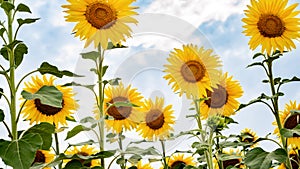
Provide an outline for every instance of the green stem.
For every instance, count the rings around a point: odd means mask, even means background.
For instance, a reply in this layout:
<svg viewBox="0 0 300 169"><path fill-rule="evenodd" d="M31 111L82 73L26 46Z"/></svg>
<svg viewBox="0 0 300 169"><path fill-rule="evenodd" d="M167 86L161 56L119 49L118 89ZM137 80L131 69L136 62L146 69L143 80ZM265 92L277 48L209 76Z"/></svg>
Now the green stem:
<svg viewBox="0 0 300 169"><path fill-rule="evenodd" d="M219 132L221 131L216 130L216 149L218 153L218 154L222 154L222 149L220 147L220 143L219 145L220 141L219 137L221 133ZM223 169L224 167L223 166L223 162L219 160L216 158L218 162L219 168L219 169Z"/></svg>
<svg viewBox="0 0 300 169"><path fill-rule="evenodd" d="M166 155L165 144L163 140L160 140L162 148L163 155L162 153L162 155L163 159L162 157L163 161L164 169L168 169L168 166L166 160Z"/></svg>
<svg viewBox="0 0 300 169"><path fill-rule="evenodd" d="M199 130L201 130L201 137L203 142L205 139L205 138L202 131L203 131L203 129L201 120L201 116L200 112L201 114L200 109L198 103L199 102L195 99L194 98L194 102L197 115L196 118Z"/></svg>
<svg viewBox="0 0 300 169"><path fill-rule="evenodd" d="M6 121L2 121L4 125L8 132L10 138L11 136L12 138L12 134L8 126L5 122Z"/></svg>
<svg viewBox="0 0 300 169"><path fill-rule="evenodd" d="M118 141L119 147L121 151L121 158L125 160L125 158L123 152L122 136L122 132L118 134ZM126 169L126 161L125 163L121 163L120 165L121 169Z"/></svg>
<svg viewBox="0 0 300 169"><path fill-rule="evenodd" d="M212 152L213 140L213 135L214 133L212 128L210 131L208 142L209 148L208 146L208 151L205 152L207 152L207 156L206 157L209 169L214 169L213 166L213 156Z"/></svg>
<svg viewBox="0 0 300 169"><path fill-rule="evenodd" d="M56 149L55 153L56 151L56 155L59 155L60 153L59 144L58 135L56 132L54 135L55 137L55 141ZM59 169L62 169L62 163L63 162L59 163L59 167L58 165Z"/></svg>

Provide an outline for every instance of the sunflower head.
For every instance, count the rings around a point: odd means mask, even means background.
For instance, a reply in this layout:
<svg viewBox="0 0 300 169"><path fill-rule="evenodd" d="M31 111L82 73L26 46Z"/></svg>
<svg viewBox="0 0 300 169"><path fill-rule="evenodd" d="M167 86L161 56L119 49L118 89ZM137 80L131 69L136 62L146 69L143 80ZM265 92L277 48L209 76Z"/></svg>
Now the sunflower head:
<svg viewBox="0 0 300 169"><path fill-rule="evenodd" d="M217 56L212 54L213 50L209 49L207 50L202 47L199 48L195 45L190 44L188 45L183 45L183 49L174 49L170 54L168 59L169 64L163 66L167 69L163 70L168 74L163 77L170 82L169 83L172 87L174 92L179 92L180 96L185 93L188 98L194 97L195 98L199 98L199 96L204 95L206 96L207 90L212 92L212 87L217 87L217 77L219 73L218 69L221 65L221 62Z"/></svg>
<svg viewBox="0 0 300 169"><path fill-rule="evenodd" d="M154 140L158 139L162 140L168 138L170 133L173 129L172 125L175 123L173 114L172 105L164 106L164 100L165 99L156 97L155 102L150 99L145 100L144 104L139 111L142 113L142 121L137 129L142 137L149 140Z"/></svg>
<svg viewBox="0 0 300 169"><path fill-rule="evenodd" d="M225 169L230 166L243 169L245 168L245 166L241 164L242 160L242 154L240 150L238 149L232 149L232 148L228 150L223 150L223 154L237 156L237 157L240 156L240 158L230 158L227 160L221 161L224 169ZM214 157L213 161L215 168L215 169L219 169L219 165L217 160Z"/></svg>
<svg viewBox="0 0 300 169"><path fill-rule="evenodd" d="M208 100L207 100L200 102L201 114L202 119L206 119L210 116L217 115L228 117L232 115L234 115L240 104L237 100L237 98L239 98L243 95L243 91L238 81L234 80L232 76L228 76L228 75L227 71L224 75L220 73L218 77L216 77L218 81L217 87L212 87L212 91L208 90L206 90ZM202 95L203 99L206 95Z"/></svg>
<svg viewBox="0 0 300 169"><path fill-rule="evenodd" d="M250 129L246 128L242 130L240 136L241 136L240 138L242 142L253 144L249 147L253 148L256 147L258 143L255 143L258 139L259 138L255 132Z"/></svg>
<svg viewBox="0 0 300 169"><path fill-rule="evenodd" d="M296 101L292 102L291 100L290 103L285 105L285 110L279 113L280 121L283 127L287 129L291 129L295 128L299 123L300 125L300 114L290 112L293 110L300 110L300 104L297 104ZM294 146L296 147L300 147L300 137L298 134L294 134L293 137L291 137L287 139L288 145ZM279 130L275 121L273 123L276 127L274 131L275 134L280 135Z"/></svg>
<svg viewBox="0 0 300 169"><path fill-rule="evenodd" d="M184 168L184 167L189 165L190 166L194 166L196 165L194 161L194 158L191 156L185 156L185 154L177 153L179 154L173 154L167 161L167 163L170 168L171 169L180 168L178 169Z"/></svg>
<svg viewBox="0 0 300 169"><path fill-rule="evenodd" d="M37 150L35 156L35 158L31 166L35 165L36 164L46 164L52 162L54 159L55 155L52 151L42 150ZM50 167L45 167L42 169L50 169Z"/></svg>
<svg viewBox="0 0 300 169"><path fill-rule="evenodd" d="M31 93L35 93L44 86L55 86L62 94L62 107L60 108L55 107L43 104L41 102L39 99L29 100L21 104L24 104L24 108L22 112L23 115L26 120L30 120L30 125L34 122L38 123L41 122L47 122L53 124L56 126L60 125L58 124L67 125L66 118L72 118L70 119L74 118L71 116L78 107L78 105L74 99L74 94L71 88L57 85L54 84L54 79L53 75L48 78L44 75L40 79L37 75L32 77L32 82L25 83L25 87L24 90Z"/></svg>
<svg viewBox="0 0 300 169"><path fill-rule="evenodd" d="M79 36L80 40L86 40L85 47L89 46L93 41L95 48L101 43L102 48L106 49L110 40L114 45L115 45L121 41L124 41L127 37L131 36L131 28L126 24L131 23L137 23L137 20L131 16L138 14L133 10L138 7L131 6L132 0L124 0L120 1L114 0L84 0L80 1L74 0L67 0L70 4L61 6L67 9L65 12L69 15L65 16L67 22L75 22L77 23L73 30L75 32L75 36Z"/></svg>
<svg viewBox="0 0 300 169"><path fill-rule="evenodd" d="M269 56L272 51L279 50L282 52L285 50L290 50L296 47L293 41L294 39L298 39L300 36L300 18L296 17L300 12L295 10L298 4L293 4L287 7L288 0L251 0L251 5L248 5L248 9L245 12L246 17L241 20L245 23L243 33L247 36L251 36L249 43L250 49L255 50L260 44L262 53L266 51Z"/></svg>
<svg viewBox="0 0 300 169"><path fill-rule="evenodd" d="M130 167L130 168L139 169L154 169L152 167L149 163L145 164L142 163L142 160L140 160L134 167Z"/></svg>
<svg viewBox="0 0 300 169"><path fill-rule="evenodd" d="M84 146L77 147L77 146L72 147L65 152L66 155L77 155L86 156L90 156L97 153L97 149L92 146L88 145L84 145ZM87 160L80 159L79 161L81 162L84 167L91 167L100 166L100 160L98 159L94 159L90 161L85 161ZM66 164L71 160L64 160L64 163Z"/></svg>

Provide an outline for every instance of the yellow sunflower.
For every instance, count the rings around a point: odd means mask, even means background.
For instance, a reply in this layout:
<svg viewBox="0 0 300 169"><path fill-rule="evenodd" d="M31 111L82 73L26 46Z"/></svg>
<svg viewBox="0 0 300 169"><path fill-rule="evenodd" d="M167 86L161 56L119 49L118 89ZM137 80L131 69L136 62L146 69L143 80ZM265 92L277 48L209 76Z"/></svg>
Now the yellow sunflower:
<svg viewBox="0 0 300 169"><path fill-rule="evenodd" d="M155 101L150 100L152 99L145 100L145 102L143 106L142 106L140 110L143 114L142 121L139 125L137 129L137 130L143 138L150 140L154 140L158 139L162 140L167 138L173 129L172 125L175 123L173 114L172 105L164 106L164 100L165 99L156 97Z"/></svg>
<svg viewBox="0 0 300 169"><path fill-rule="evenodd" d="M80 40L86 40L85 47L89 46L91 42L94 42L95 49L101 43L102 48L106 49L108 44L109 40L115 45L121 41L124 41L126 37L130 37L132 32L131 28L126 24L131 23L137 23L137 20L131 16L138 14L133 10L138 7L131 6L131 3L136 0L67 0L70 4L61 6L67 9L65 12L69 15L65 16L67 22L77 22L77 23L73 30L75 33L75 37L79 36Z"/></svg>
<svg viewBox="0 0 300 169"><path fill-rule="evenodd" d="M149 163L145 164L143 164L141 160L137 163L136 168L139 169L153 169L151 165Z"/></svg>
<svg viewBox="0 0 300 169"><path fill-rule="evenodd" d="M230 166L236 166L234 167L243 169L247 168L245 166L241 164L242 160L242 154L240 150L236 148L235 149L231 148L230 149L224 150L223 149L223 154L231 155L236 156L238 157L236 158L234 158L222 161L223 168L225 169ZM213 159L214 167L215 169L219 169L219 165L217 160L215 158Z"/></svg>
<svg viewBox="0 0 300 169"><path fill-rule="evenodd" d="M206 90L212 91L212 87L217 87L218 80L216 80L219 72L217 69L221 66L221 62L217 56L212 54L213 50L209 49L207 50L203 48L204 47L199 48L195 45L190 44L188 45L183 45L183 49L174 49L170 54L169 58L167 59L170 64L168 65L164 65L166 69L163 71L167 73L164 78L169 81L169 85L172 85L174 92L179 92L180 97L184 93L186 93L187 98L191 98L192 95L195 98L199 98L199 96L204 95L206 96Z"/></svg>
<svg viewBox="0 0 300 169"><path fill-rule="evenodd" d="M258 143L255 143L254 142L259 138L255 132L250 129L246 128L242 130L241 133L241 141L244 142L249 143L253 143L255 144L253 144L249 147L252 148L256 147Z"/></svg>
<svg viewBox="0 0 300 169"><path fill-rule="evenodd" d="M66 151L65 154L68 155L74 155L89 156L97 153L97 151L95 147L89 145L85 145L83 146L79 146L81 147L74 146ZM91 167L100 166L100 160L98 159L94 159L89 162L86 161L82 159L79 161L86 167ZM66 164L71 160L64 160L64 163Z"/></svg>
<svg viewBox="0 0 300 169"><path fill-rule="evenodd" d="M34 122L38 123L41 122L46 122L57 125L58 127L58 124L67 125L66 118L72 118L72 116L71 116L78 107L78 105L74 99L74 94L71 88L57 85L54 85L54 80L56 79L52 76L51 75L48 79L44 74L41 79L37 76L33 76L32 78L32 82L25 83L25 87L24 90L31 93L35 93L41 88L44 86L55 86L62 94L62 108L53 107L51 106L42 104L40 100L39 99L31 100L27 100L22 111L23 116L26 120L30 120L30 125Z"/></svg>
<svg viewBox="0 0 300 169"><path fill-rule="evenodd" d="M248 5L248 10L245 10L246 17L241 20L245 23L243 33L247 36L251 36L249 43L250 49L254 50L256 48L260 45L262 46L261 51L266 52L270 55L272 51L279 50L282 52L284 50L290 50L296 47L293 41L294 39L298 39L300 36L300 18L295 17L300 13L300 11L294 11L298 4L294 4L287 7L288 0L251 0L251 5Z"/></svg>
<svg viewBox="0 0 300 169"><path fill-rule="evenodd" d="M292 169L299 169L300 165L300 157L297 149L291 149L289 152L289 156L291 159L291 161ZM276 169L286 169L286 167L284 163L283 163Z"/></svg>
<svg viewBox="0 0 300 169"><path fill-rule="evenodd" d="M125 87L121 82L119 85L115 86L110 86L106 88L105 89L104 94L105 92L104 105L104 110L106 110L106 115L110 116L111 118L106 119L106 126L108 129L112 129L115 133L120 133L125 130L130 130L136 128L138 122L141 120L139 116L139 112L137 111L138 107L130 107L122 106L118 107L112 106L108 107L110 103L111 104L119 102L128 102L134 104L132 105L140 106L143 104L142 101L143 98L137 90L136 88L131 88L131 85ZM99 111L97 111L98 117L95 118L99 118Z"/></svg>
<svg viewBox="0 0 300 169"><path fill-rule="evenodd" d="M194 161L194 158L191 156L186 156L185 158L184 154L179 153L177 154L173 154L167 161L167 163L170 168L171 169L175 169L176 167L183 168L185 166L189 166L187 165L194 166L196 165ZM179 167L180 166L182 167Z"/></svg>
<svg viewBox="0 0 300 169"><path fill-rule="evenodd" d="M212 87L212 91L206 90L207 94L208 100L200 102L201 115L202 119L206 119L209 117L207 116L216 115L220 115L228 117L235 114L235 110L237 110L240 104L236 99L242 96L243 92L242 88L239 83L238 81L231 79L233 78L232 76L228 77L228 73L226 73L215 79L218 79L218 83L217 87ZM201 97L205 97L204 95Z"/></svg>
<svg viewBox="0 0 300 169"><path fill-rule="evenodd" d="M300 114L293 114L292 115L291 110L300 110L300 104L297 104L296 101L292 102L291 100L290 103L291 104L286 104L285 107L284 111L280 112L279 115L282 126L287 129L291 129L295 128L299 123L300 125ZM294 136L290 138L286 139L289 141L287 141L288 145L299 147L300 147L300 136L296 134L294 134ZM280 135L278 127L276 127L274 131L275 134ZM277 123L275 122L272 124L277 126Z"/></svg>
<svg viewBox="0 0 300 169"><path fill-rule="evenodd" d="M55 155L52 151L42 150L37 150L36 155L35 153L35 158L32 164L32 166L35 164L46 164L52 162L54 159ZM45 167L42 169L52 169L49 167Z"/></svg>

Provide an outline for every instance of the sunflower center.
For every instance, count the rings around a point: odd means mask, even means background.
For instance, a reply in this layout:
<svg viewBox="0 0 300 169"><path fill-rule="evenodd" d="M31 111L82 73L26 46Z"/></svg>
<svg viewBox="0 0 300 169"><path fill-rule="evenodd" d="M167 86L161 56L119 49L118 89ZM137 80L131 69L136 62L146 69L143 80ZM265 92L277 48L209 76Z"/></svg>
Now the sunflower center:
<svg viewBox="0 0 300 169"><path fill-rule="evenodd" d="M226 89L220 85L218 85L218 88L213 88L213 92L212 92L208 90L206 90L207 92L207 97L209 97L209 99L204 102L211 108L220 108L226 104L228 99L228 95Z"/></svg>
<svg viewBox="0 0 300 169"><path fill-rule="evenodd" d="M115 120L123 120L129 117L131 113L132 109L132 107L127 107L123 106L117 107L114 106L110 107L107 111L107 112L110 116L114 117ZM117 98L113 98L109 103L114 104L112 103L121 102L127 102L128 100L127 98L123 97L115 97Z"/></svg>
<svg viewBox="0 0 300 169"><path fill-rule="evenodd" d="M117 16L116 11L107 4L99 2L97 2L87 6L87 7L85 15L88 22L94 27L98 29L107 29L111 27L115 22L117 18Z"/></svg>
<svg viewBox="0 0 300 169"><path fill-rule="evenodd" d="M151 110L147 113L146 117L146 121L147 127L148 125L151 129L155 130L160 129L163 125L165 121L164 122L164 117L163 113L159 110Z"/></svg>
<svg viewBox="0 0 300 169"><path fill-rule="evenodd" d="M81 159L79 160L81 163L82 164L86 167L91 167L91 162L85 163L85 160ZM89 154L85 152L78 152L77 155L85 156L89 156Z"/></svg>
<svg viewBox="0 0 300 169"><path fill-rule="evenodd" d="M298 156L295 154L290 154L291 159L292 158L291 162L292 166L292 169L299 169L299 164L297 162Z"/></svg>
<svg viewBox="0 0 300 169"><path fill-rule="evenodd" d="M250 133L245 133L243 134L247 137L242 139L243 142L252 143L254 140L253 134L252 136Z"/></svg>
<svg viewBox="0 0 300 169"><path fill-rule="evenodd" d="M226 168L230 166L235 166L235 165L240 163L240 160L238 159L233 159L229 160L226 160L221 163L223 163L223 167Z"/></svg>
<svg viewBox="0 0 300 169"><path fill-rule="evenodd" d="M183 169L185 166L186 165L185 162L181 161L176 161L172 163L171 168L172 169L176 169L174 168L179 169Z"/></svg>
<svg viewBox="0 0 300 169"><path fill-rule="evenodd" d="M33 164L32 162L32 166L34 163L45 163L46 161L45 155L41 152L43 151L38 150L35 155L35 158Z"/></svg>
<svg viewBox="0 0 300 169"><path fill-rule="evenodd" d="M292 129L295 128L299 123L300 125L300 114L294 114L290 116L285 120L284 124L284 128L288 129ZM296 134L294 134L293 137L300 137L300 135Z"/></svg>
<svg viewBox="0 0 300 169"><path fill-rule="evenodd" d="M45 115L48 116L52 116L56 114L62 110L62 108L55 107L47 105L41 103L40 99L35 99L34 102L37 109L40 113ZM64 100L62 100L62 107L64 107Z"/></svg>
<svg viewBox="0 0 300 169"><path fill-rule="evenodd" d="M284 23L283 22L278 16L265 14L266 15L261 15L257 24L259 31L264 37L272 38L279 37L284 33L285 29Z"/></svg>
<svg viewBox="0 0 300 169"><path fill-rule="evenodd" d="M186 81L193 83L195 83L201 80L205 75L206 70L204 65L201 63L197 61L193 60L191 60L182 65L181 70L181 74Z"/></svg>

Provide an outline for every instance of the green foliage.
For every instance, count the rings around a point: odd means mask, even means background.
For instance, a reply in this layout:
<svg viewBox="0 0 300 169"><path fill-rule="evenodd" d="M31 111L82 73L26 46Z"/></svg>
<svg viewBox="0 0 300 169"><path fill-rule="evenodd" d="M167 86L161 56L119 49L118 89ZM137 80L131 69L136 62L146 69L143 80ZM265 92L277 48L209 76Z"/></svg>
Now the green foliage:
<svg viewBox="0 0 300 169"><path fill-rule="evenodd" d="M3 37L3 35L6 30L5 28L1 28L0 31L0 36Z"/></svg>
<svg viewBox="0 0 300 169"><path fill-rule="evenodd" d="M25 24L31 24L35 22L41 18L29 18L23 19L19 18L18 20L17 18L17 21L19 25L19 27L20 27Z"/></svg>
<svg viewBox="0 0 300 169"><path fill-rule="evenodd" d="M16 11L20 12L24 12L31 13L31 12L30 8L26 5L22 3L21 3L17 6Z"/></svg>
<svg viewBox="0 0 300 169"><path fill-rule="evenodd" d="M21 63L22 63L24 55L28 53L28 48L24 43L21 43L17 44L17 45L14 50L15 60L15 64L17 68Z"/></svg>
<svg viewBox="0 0 300 169"><path fill-rule="evenodd" d="M0 122L4 121L5 115L2 109L0 109Z"/></svg>
<svg viewBox="0 0 300 169"><path fill-rule="evenodd" d="M11 2L5 1L1 3L1 7L7 14L12 10L14 9L14 6Z"/></svg>
<svg viewBox="0 0 300 169"><path fill-rule="evenodd" d="M283 136L288 138L293 137L296 135L300 135L300 124L298 124L295 128L291 129L282 128L280 131L280 134Z"/></svg>
<svg viewBox="0 0 300 169"><path fill-rule="evenodd" d="M0 100L3 94L1 93L5 93L4 92L2 88L0 88Z"/></svg>
<svg viewBox="0 0 300 169"><path fill-rule="evenodd" d="M262 149L263 148L258 147L251 150L246 154L245 159L245 164L251 169L268 169L271 167L273 160L283 163L287 160L287 152L283 149L276 149L275 151L271 152L267 152Z"/></svg>
<svg viewBox="0 0 300 169"><path fill-rule="evenodd" d="M62 93L54 86L42 86L37 92L33 94L23 90L21 93L24 99L28 100L32 100L39 99L42 104L51 106L53 107L62 108Z"/></svg>
<svg viewBox="0 0 300 169"><path fill-rule="evenodd" d="M86 127L82 125L77 125L79 126L75 126L72 130L67 133L67 136L65 140L69 139L75 136L79 133L83 131L88 131L92 129L87 127Z"/></svg>
<svg viewBox="0 0 300 169"><path fill-rule="evenodd" d="M157 155L157 156L161 154L154 148L156 147L150 147L146 149L143 149L139 147L134 146L132 147L127 147L127 148L124 152L124 153L129 154L135 154L143 156L148 155Z"/></svg>
<svg viewBox="0 0 300 169"><path fill-rule="evenodd" d="M91 52L83 53L81 53L81 55L83 59L87 59L91 60L95 62L97 62L97 60L101 54L99 53L101 52L92 51Z"/></svg>
<svg viewBox="0 0 300 169"><path fill-rule="evenodd" d="M26 169L30 168L31 165L34 160L35 156L37 150L41 148L43 141L40 135L35 133L30 133L25 135L20 139L12 141L8 141L1 139L0 140L0 156L4 162L6 164L14 168L22 169Z"/></svg>
<svg viewBox="0 0 300 169"><path fill-rule="evenodd" d="M55 126L49 123L43 122L41 123L36 125L30 128L26 131L24 135L26 135L32 133L34 134L35 133L40 135L43 141L43 143L41 149L45 150L49 150L52 144L52 135L55 131Z"/></svg>
<svg viewBox="0 0 300 169"><path fill-rule="evenodd" d="M119 48L126 48L128 47L120 44L113 45L113 43L111 42L109 42L107 48L107 50Z"/></svg>
<svg viewBox="0 0 300 169"><path fill-rule="evenodd" d="M84 85L74 82L70 82L72 83L67 83L63 85L64 87L71 86L77 86L84 87L92 91L94 91L94 89L95 85Z"/></svg>
<svg viewBox="0 0 300 169"><path fill-rule="evenodd" d="M58 68L57 67L50 64L46 62L43 62L40 67L40 68L36 69L43 75L44 74L50 74L55 76L61 78L64 76L73 77L81 77L83 76L77 75L69 71L65 70L58 70Z"/></svg>

